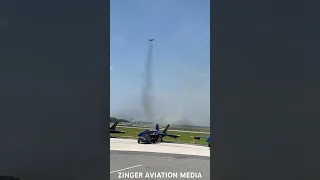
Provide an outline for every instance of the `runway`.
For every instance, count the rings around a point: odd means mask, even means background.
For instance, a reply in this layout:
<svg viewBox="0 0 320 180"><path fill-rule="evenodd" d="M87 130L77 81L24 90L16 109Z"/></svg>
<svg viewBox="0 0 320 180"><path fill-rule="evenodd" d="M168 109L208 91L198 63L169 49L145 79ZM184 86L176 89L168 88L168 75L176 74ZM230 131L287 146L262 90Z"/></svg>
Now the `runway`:
<svg viewBox="0 0 320 180"><path fill-rule="evenodd" d="M160 143L152 144L139 144L138 145L137 140L127 139L114 138L110 138L110 150L124 151L143 152L165 153L169 153L185 155L190 155L199 156L210 157L210 151L209 147L193 145L186 144L164 143L158 142Z"/></svg>
<svg viewBox="0 0 320 180"><path fill-rule="evenodd" d="M210 180L210 160L208 156L195 156L176 154L161 153L139 152L118 151L110 150L110 179L112 180L123 179L127 180L132 179L197 179ZM141 146L145 146L142 143Z"/></svg>

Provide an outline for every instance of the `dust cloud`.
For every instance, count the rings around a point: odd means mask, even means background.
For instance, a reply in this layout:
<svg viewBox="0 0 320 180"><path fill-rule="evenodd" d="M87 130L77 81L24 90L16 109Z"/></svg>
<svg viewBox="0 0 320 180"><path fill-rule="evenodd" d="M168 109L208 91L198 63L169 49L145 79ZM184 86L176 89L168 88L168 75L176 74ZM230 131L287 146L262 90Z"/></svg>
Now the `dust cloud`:
<svg viewBox="0 0 320 180"><path fill-rule="evenodd" d="M147 59L145 65L145 69L144 80L143 84L144 86L142 90L142 104L144 111L145 118L147 121L154 122L153 103L153 96L152 98L153 92L153 88L152 69L152 55L153 45L153 41L149 41L149 46Z"/></svg>
<svg viewBox="0 0 320 180"><path fill-rule="evenodd" d="M158 122L164 124L168 123L173 124L187 125L202 126L210 126L210 91L209 86L210 76L206 77L199 76L199 73L193 72L191 71L193 70L185 71L181 69L177 71L175 79L177 83L176 86L166 93L157 93L156 100L154 107L156 109L155 114Z"/></svg>
<svg viewBox="0 0 320 180"><path fill-rule="evenodd" d="M141 94L127 96L122 108L112 112L112 114L118 117L121 117L128 120L132 118L135 121L152 122L152 123L180 125L205 126L210 127L210 72L200 72L190 67L183 67L183 65L172 65L166 73L175 75L169 78L171 82L159 92L158 89L154 89L155 83L153 80L152 54L153 42L150 42L147 58L145 64L143 80L143 86L141 89Z"/></svg>

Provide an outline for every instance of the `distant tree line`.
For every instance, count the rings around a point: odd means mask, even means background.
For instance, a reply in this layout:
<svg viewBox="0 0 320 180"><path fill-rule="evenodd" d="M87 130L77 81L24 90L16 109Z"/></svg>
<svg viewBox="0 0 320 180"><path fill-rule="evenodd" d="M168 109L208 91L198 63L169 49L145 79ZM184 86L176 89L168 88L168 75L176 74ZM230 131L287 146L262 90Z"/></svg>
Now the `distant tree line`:
<svg viewBox="0 0 320 180"><path fill-rule="evenodd" d="M110 122L117 122L115 121L120 122L130 122L128 120L122 119L118 119L114 117L110 117Z"/></svg>

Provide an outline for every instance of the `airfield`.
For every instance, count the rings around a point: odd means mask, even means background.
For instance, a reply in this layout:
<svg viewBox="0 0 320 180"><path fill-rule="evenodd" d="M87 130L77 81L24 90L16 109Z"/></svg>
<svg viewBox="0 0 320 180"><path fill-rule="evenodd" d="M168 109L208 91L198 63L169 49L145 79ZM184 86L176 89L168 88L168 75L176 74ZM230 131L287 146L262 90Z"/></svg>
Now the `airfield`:
<svg viewBox="0 0 320 180"><path fill-rule="evenodd" d="M197 179L210 180L210 161L209 157L181 155L173 154L149 153L145 152L121 151L115 151L111 150L110 153L111 166L110 169L110 180L120 179L119 176L124 175L125 172L127 175L131 172L138 173L142 173L142 178L136 177L128 178L121 177L121 179L127 179L125 180L134 179ZM157 172L175 173L179 176L176 178L150 178L146 177L147 172L151 174ZM179 173L184 173L186 172L201 173L201 178L182 178Z"/></svg>
<svg viewBox="0 0 320 180"><path fill-rule="evenodd" d="M209 147L192 145L186 144L180 144L161 142L154 144L139 144L138 145L137 140L130 139L110 138L110 150L130 151L135 152L143 152L164 153L175 154L188 155L192 155L199 156L210 157L210 151ZM168 138L170 137L165 137Z"/></svg>
<svg viewBox="0 0 320 180"><path fill-rule="evenodd" d="M136 139L127 139L117 137L119 138L110 138L110 179L114 180L115 179L199 179L210 180L210 148L206 146L202 146L189 144L160 142L155 144L138 144ZM169 137L165 137L164 142L172 138ZM125 127L124 131L129 129L132 127ZM170 178L170 175L177 175ZM208 134L204 132L197 132L200 133ZM160 178L159 173L162 173ZM178 132L181 130L175 130ZM158 177L152 177L158 175ZM201 178L199 175L200 172Z"/></svg>
<svg viewBox="0 0 320 180"><path fill-rule="evenodd" d="M201 137L210 135L209 130L209 128L186 127L185 128L170 125L168 132L170 134L175 134L181 136L178 138L171 138L167 137L165 141L167 142L174 143L179 143L199 145L207 146L207 144L204 139L200 140L195 140L191 137L197 136L201 136ZM136 140L138 136L138 133L143 131L147 129L155 129L155 124L149 125L151 124L141 124L129 126L125 124L121 123L120 122L116 128L116 129L121 131L125 131L125 133L123 134L110 134L111 137L123 138L130 139L134 139ZM165 123L164 125L160 126L160 130L162 131L166 125ZM110 128L113 124L115 123L110 123Z"/></svg>

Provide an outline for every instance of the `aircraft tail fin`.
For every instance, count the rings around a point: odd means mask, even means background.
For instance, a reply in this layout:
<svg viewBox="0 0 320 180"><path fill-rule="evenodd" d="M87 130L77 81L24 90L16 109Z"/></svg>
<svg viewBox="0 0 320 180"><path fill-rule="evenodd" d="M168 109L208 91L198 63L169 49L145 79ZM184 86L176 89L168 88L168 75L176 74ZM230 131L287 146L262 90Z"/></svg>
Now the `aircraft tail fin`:
<svg viewBox="0 0 320 180"><path fill-rule="evenodd" d="M160 125L156 124L156 130L159 131L159 126Z"/></svg>
<svg viewBox="0 0 320 180"><path fill-rule="evenodd" d="M166 133L170 125L169 123L164 130L163 133Z"/></svg>
<svg viewBox="0 0 320 180"><path fill-rule="evenodd" d="M116 126L117 126L118 122L115 122L110 129L115 130Z"/></svg>

